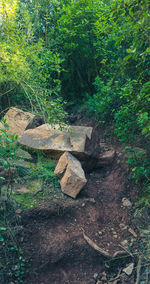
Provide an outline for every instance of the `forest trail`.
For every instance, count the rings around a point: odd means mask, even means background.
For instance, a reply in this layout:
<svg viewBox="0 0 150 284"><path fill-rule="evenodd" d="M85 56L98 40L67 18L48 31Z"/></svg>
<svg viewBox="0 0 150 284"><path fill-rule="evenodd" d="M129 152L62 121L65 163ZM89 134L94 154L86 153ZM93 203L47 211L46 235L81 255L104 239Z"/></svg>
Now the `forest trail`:
<svg viewBox="0 0 150 284"><path fill-rule="evenodd" d="M0 0L1 55L0 60L0 284L17 284L21 283L46 284L64 283L83 284L116 284L125 283L148 284L150 276L150 114L150 25L150 0L144 0L58 0L40 0L36 1L10 0ZM53 135L53 142L59 142L60 147L66 141L67 146L61 153L70 151L81 163L86 176L82 176L81 192L76 192L70 196L78 198L74 200L67 196L68 184L73 191L77 188L76 178L73 179L75 186L70 186L73 175L79 177L75 172L76 167L70 169L67 164L59 185L58 177L53 173L57 156L52 157L49 150L51 140L44 124L57 125L62 128L67 121L75 126L97 126L99 137L99 142L108 148L116 150L112 160L107 158L107 162L104 166L104 157L97 159L97 141L94 135L94 149L88 135L77 134L75 139L72 130L61 136ZM7 116L7 111L13 107L23 110L17 114L18 127L14 127L12 116ZM79 139L81 148L92 148L92 153L82 160L75 146L79 146ZM20 136L24 139L28 138L29 145L21 143ZM26 157L20 153L19 142L24 152L28 151ZM43 139L40 138L39 127L43 129ZM96 168L89 173L89 165ZM27 117L22 114L28 112ZM54 150L60 151L61 147ZM82 188L87 180L87 184Z"/></svg>
<svg viewBox="0 0 150 284"><path fill-rule="evenodd" d="M134 261L124 248L124 244L134 252L136 239L130 231L130 229L135 230L131 222L131 208L123 206L122 202L122 198L126 197L131 200L134 199L134 193L130 196L125 187L126 177L126 169L125 158L119 146L116 146L116 155L113 164L97 169L86 175L88 182L84 189L79 195L77 200L67 199L61 206L56 203L53 207L45 201L39 208L22 213L23 231L19 237L21 246L24 252L24 255L29 265L29 272L25 279L24 283L37 284L48 284L63 283L83 284L106 283L107 277L110 279L112 275L116 274L129 263ZM108 254L112 255L116 254L116 258L110 257L105 257L100 254L89 245L84 238L84 234ZM133 273L130 277L123 273L120 277L120 283L134 283L134 278ZM104 142L104 139L100 139L100 142Z"/></svg>

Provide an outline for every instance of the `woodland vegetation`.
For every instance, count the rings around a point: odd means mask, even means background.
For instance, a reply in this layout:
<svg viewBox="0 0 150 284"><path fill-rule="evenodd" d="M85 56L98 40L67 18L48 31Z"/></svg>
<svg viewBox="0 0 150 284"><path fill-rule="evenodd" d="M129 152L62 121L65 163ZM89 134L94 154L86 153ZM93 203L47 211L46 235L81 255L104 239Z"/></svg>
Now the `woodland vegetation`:
<svg viewBox="0 0 150 284"><path fill-rule="evenodd" d="M132 145L146 148L147 152L150 139L150 122L149 118L150 100L150 32L149 28L150 14L149 0L75 0L50 0L34 1L0 0L0 46L1 50L0 59L0 104L1 118L8 107L16 105L23 109L31 109L42 114L48 122L53 123L63 120L66 115L63 107L66 102L75 105L75 111L82 111L95 117L98 122L113 126L113 131L126 146ZM133 165L133 175L138 183L142 178L146 183L147 194L150 170L148 157L141 157L135 161L130 161Z"/></svg>
<svg viewBox="0 0 150 284"><path fill-rule="evenodd" d="M98 123L102 124L118 137L124 146L126 151L135 154L129 157L128 162L132 177L142 190L140 203L149 207L150 195L150 162L149 153L150 131L150 53L150 4L148 0L20 0L0 0L0 118L2 118L7 109L11 106L16 106L42 115L46 121L52 124L63 121L67 114L65 109L71 109L72 113L82 113L86 116L90 116ZM0 160L5 168L5 154L2 146L0 152ZM9 138L4 132L4 140L6 136L9 146L16 137ZM141 147L144 152L135 153L134 147Z"/></svg>

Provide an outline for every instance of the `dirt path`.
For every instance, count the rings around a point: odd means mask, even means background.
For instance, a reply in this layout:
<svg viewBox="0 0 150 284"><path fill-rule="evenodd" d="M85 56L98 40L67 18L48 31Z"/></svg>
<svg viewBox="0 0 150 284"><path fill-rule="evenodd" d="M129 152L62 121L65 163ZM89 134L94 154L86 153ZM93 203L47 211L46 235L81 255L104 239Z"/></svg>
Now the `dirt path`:
<svg viewBox="0 0 150 284"><path fill-rule="evenodd" d="M120 246L123 241L127 239L129 246L135 239L132 234L127 230L132 227L130 219L130 209L126 207L122 206L122 198L126 196L125 184L126 176L126 169L123 155L121 154L121 150L118 150L113 165L98 169L87 175L88 182L85 188L80 194L77 200L71 200L65 201L63 206L59 207L55 206L55 210L52 210L49 205L45 202L41 207L36 210L29 211L22 214L23 230L20 238L25 257L29 265L28 274L23 283L36 284L62 284L66 283L77 284L93 284L102 279L102 283L107 283L105 273L118 273L120 267L128 263L132 262L132 258L127 254L121 256L116 256L115 260L107 259L95 251L85 240L83 236L83 232L94 242L101 248L111 255L119 251L126 252ZM119 283L134 283L133 278L124 275Z"/></svg>

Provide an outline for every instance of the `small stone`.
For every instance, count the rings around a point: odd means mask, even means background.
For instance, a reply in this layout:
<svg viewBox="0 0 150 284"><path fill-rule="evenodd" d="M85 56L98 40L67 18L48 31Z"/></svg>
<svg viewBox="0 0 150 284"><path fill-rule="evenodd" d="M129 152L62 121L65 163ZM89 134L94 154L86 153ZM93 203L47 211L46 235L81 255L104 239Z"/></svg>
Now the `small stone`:
<svg viewBox="0 0 150 284"><path fill-rule="evenodd" d="M137 239L131 238L130 245L131 247L133 244L136 240Z"/></svg>
<svg viewBox="0 0 150 284"><path fill-rule="evenodd" d="M125 223L120 223L119 225L122 230L126 230L127 229L127 225L123 224Z"/></svg>
<svg viewBox="0 0 150 284"><path fill-rule="evenodd" d="M118 153L118 157L122 156L122 153Z"/></svg>
<svg viewBox="0 0 150 284"><path fill-rule="evenodd" d="M105 262L105 267L108 268L110 268L110 266L106 263Z"/></svg>
<svg viewBox="0 0 150 284"><path fill-rule="evenodd" d="M101 236L103 234L102 231L100 231L97 233Z"/></svg>
<svg viewBox="0 0 150 284"><path fill-rule="evenodd" d="M101 280L104 281L108 280L107 279L107 277L106 276L102 276Z"/></svg>
<svg viewBox="0 0 150 284"><path fill-rule="evenodd" d="M102 284L102 281L99 280L95 283L98 284Z"/></svg>
<svg viewBox="0 0 150 284"><path fill-rule="evenodd" d="M124 197L123 199L122 197L122 202L124 207L132 207L132 204L129 199L128 199Z"/></svg>
<svg viewBox="0 0 150 284"><path fill-rule="evenodd" d="M121 243L122 246L124 247L128 247L128 240L123 240Z"/></svg>
<svg viewBox="0 0 150 284"><path fill-rule="evenodd" d="M21 188L16 190L17 193L20 194L26 194L31 193L31 191L25 187L23 187Z"/></svg>
<svg viewBox="0 0 150 284"><path fill-rule="evenodd" d="M106 272L105 271L103 272L102 273L103 276L107 276Z"/></svg>
<svg viewBox="0 0 150 284"><path fill-rule="evenodd" d="M16 212L17 214L21 214L22 210L21 209L17 209Z"/></svg>
<svg viewBox="0 0 150 284"><path fill-rule="evenodd" d="M85 207L85 203L82 203L82 207Z"/></svg>
<svg viewBox="0 0 150 284"><path fill-rule="evenodd" d="M96 280L98 276L98 273L94 273L93 278Z"/></svg>
<svg viewBox="0 0 150 284"><path fill-rule="evenodd" d="M129 228L128 231L136 238L137 238L137 234L135 232L132 228Z"/></svg>
<svg viewBox="0 0 150 284"><path fill-rule="evenodd" d="M120 228L122 228L126 225L123 223L121 223L119 224Z"/></svg>
<svg viewBox="0 0 150 284"><path fill-rule="evenodd" d="M123 273L124 271L126 275L127 274L129 276L132 274L134 266L134 263L130 263L127 267L123 269Z"/></svg>
<svg viewBox="0 0 150 284"><path fill-rule="evenodd" d="M113 237L116 238L118 237L117 234L114 234Z"/></svg>
<svg viewBox="0 0 150 284"><path fill-rule="evenodd" d="M101 155L100 153L99 159L97 165L97 167L108 165L110 165L113 161L115 156L115 152L116 153L114 149L109 149L111 150L105 150Z"/></svg>

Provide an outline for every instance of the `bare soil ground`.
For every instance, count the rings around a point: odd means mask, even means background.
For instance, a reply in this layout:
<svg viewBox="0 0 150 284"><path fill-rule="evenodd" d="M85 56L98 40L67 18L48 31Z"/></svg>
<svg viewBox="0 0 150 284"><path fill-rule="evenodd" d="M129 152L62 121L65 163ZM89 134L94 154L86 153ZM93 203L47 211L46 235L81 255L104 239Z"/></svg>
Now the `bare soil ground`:
<svg viewBox="0 0 150 284"><path fill-rule="evenodd" d="M136 233L136 229L131 221L132 209L122 206L122 197L130 198L131 202L135 200L136 196L136 192L129 193L125 186L127 177L125 159L120 147L116 144L116 156L112 165L106 166L95 170L91 173L87 175L88 182L76 200L66 199L60 207L54 200L53 205L45 201L41 204L39 208L22 212L21 217L23 226L23 230L18 237L28 266L23 284L62 284L66 283L75 284L114 283L135 283L134 274L134 270L130 277L122 273L118 281L109 280L128 264L133 262L133 258L124 249L121 244L126 239L133 255L136 247L136 238L129 232L129 228L133 229ZM111 255L119 251L115 257L104 257L90 246L85 239L83 233L102 249Z"/></svg>

